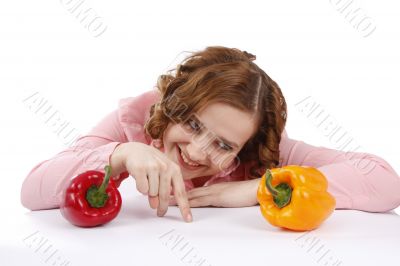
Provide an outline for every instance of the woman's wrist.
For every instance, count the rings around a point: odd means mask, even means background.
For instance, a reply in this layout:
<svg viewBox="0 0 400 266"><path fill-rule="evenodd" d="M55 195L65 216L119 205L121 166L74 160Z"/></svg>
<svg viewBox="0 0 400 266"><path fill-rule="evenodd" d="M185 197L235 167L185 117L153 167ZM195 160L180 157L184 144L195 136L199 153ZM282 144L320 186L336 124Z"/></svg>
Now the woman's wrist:
<svg viewBox="0 0 400 266"><path fill-rule="evenodd" d="M126 171L125 162L126 155L125 154L125 149L126 143L121 143L117 145L114 150L110 157L110 165L112 170L111 175L112 176L117 176L121 173L125 171Z"/></svg>
<svg viewBox="0 0 400 266"><path fill-rule="evenodd" d="M257 178L255 179L254 179L249 182L251 182L252 190L251 188L252 194L252 200L254 204L254 206L258 205L259 203L258 204L257 194L259 183L261 179L262 178Z"/></svg>

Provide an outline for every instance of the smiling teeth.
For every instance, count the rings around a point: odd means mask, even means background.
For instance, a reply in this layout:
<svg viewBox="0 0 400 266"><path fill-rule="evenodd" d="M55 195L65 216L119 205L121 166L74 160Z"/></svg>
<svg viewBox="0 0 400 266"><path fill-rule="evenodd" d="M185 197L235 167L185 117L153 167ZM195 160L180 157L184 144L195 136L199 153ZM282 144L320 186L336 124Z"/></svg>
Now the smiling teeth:
<svg viewBox="0 0 400 266"><path fill-rule="evenodd" d="M186 163L192 166L199 166L199 164L195 164L188 161L188 160L185 156L181 150L181 155L183 159L185 162Z"/></svg>

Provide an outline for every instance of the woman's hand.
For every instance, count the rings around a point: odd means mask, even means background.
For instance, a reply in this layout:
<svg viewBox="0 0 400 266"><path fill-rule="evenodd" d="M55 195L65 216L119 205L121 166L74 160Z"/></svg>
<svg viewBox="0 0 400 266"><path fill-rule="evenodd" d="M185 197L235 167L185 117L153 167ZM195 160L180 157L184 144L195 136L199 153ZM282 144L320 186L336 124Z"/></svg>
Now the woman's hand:
<svg viewBox="0 0 400 266"><path fill-rule="evenodd" d="M126 171L135 178L137 190L143 194L148 195L150 205L153 209L157 209L157 216L164 216L167 211L172 188L174 189L174 194L178 203L181 213L185 221L192 222L192 217L184 183L181 171L179 166L168 158L163 152L151 146L138 142L129 142L118 145L111 156L111 166L121 171Z"/></svg>
<svg viewBox="0 0 400 266"><path fill-rule="evenodd" d="M256 179L243 181L225 182L215 184L208 186L195 188L187 192L189 201L190 207L201 207L205 206L226 207L243 207L254 206L258 203L257 200L257 190L260 178ZM170 206L176 205L176 199L171 194L170 199Z"/></svg>

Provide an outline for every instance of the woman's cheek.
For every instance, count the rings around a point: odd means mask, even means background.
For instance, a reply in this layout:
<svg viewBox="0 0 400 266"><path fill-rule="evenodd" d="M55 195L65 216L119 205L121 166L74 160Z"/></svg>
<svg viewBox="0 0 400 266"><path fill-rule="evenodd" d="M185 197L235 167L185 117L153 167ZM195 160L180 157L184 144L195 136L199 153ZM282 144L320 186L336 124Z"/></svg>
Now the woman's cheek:
<svg viewBox="0 0 400 266"><path fill-rule="evenodd" d="M226 171L231 168L233 167L237 167L240 163L240 159L238 158L236 153L230 153L232 154L228 154L221 158L220 161L218 161L216 165L220 171ZM237 161L236 159L237 157Z"/></svg>

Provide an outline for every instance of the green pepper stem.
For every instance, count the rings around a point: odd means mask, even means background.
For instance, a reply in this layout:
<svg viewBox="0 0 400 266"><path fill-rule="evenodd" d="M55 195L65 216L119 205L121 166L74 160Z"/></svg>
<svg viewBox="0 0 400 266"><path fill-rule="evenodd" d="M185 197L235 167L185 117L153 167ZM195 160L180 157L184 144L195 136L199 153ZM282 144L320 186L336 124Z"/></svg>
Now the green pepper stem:
<svg viewBox="0 0 400 266"><path fill-rule="evenodd" d="M101 185L98 191L98 193L102 193L101 194L105 193L105 191L108 185L111 174L111 166L107 165L106 165L104 169L105 171L105 176Z"/></svg>
<svg viewBox="0 0 400 266"><path fill-rule="evenodd" d="M90 206L94 208L99 208L104 207L109 197L107 193L105 192L109 183L111 172L111 166L107 165L106 165L104 169L105 171L105 175L102 183L100 187L98 187L95 185L93 185L89 188L88 189L86 193L86 199Z"/></svg>
<svg viewBox="0 0 400 266"><path fill-rule="evenodd" d="M266 182L265 180L266 187L273 197L273 200L278 208L282 208L290 203L291 199L292 189L287 183L281 183L279 184L275 187L272 186L271 182L272 178L272 174L270 170L268 169L267 168L266 175Z"/></svg>
<svg viewBox="0 0 400 266"><path fill-rule="evenodd" d="M274 197L278 196L279 192L275 187L273 187L271 183L272 177L271 171L268 169L267 168L266 175L266 182L265 180L266 186L268 190Z"/></svg>

